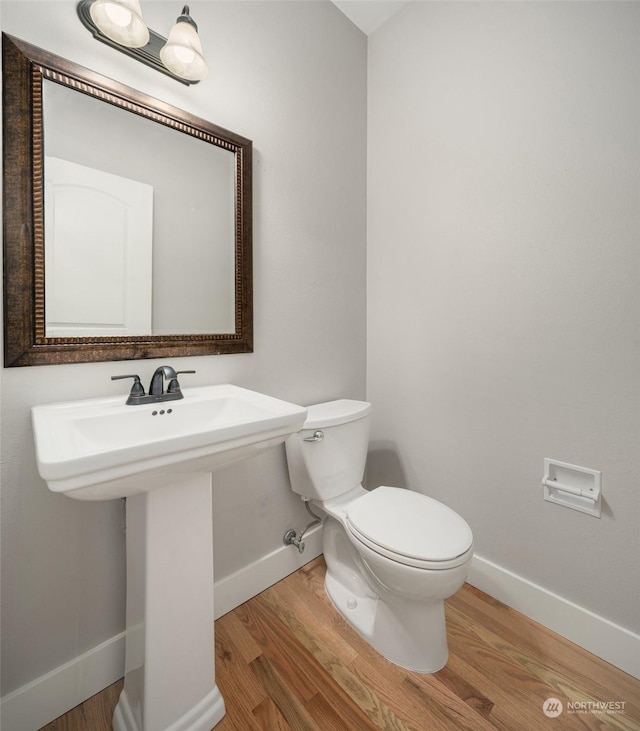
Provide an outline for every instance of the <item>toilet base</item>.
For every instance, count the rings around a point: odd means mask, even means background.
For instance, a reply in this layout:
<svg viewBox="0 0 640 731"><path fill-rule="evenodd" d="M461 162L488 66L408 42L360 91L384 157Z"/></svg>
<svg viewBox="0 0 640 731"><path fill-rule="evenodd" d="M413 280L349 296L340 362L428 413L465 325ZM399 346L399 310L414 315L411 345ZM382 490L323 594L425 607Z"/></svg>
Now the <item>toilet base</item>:
<svg viewBox="0 0 640 731"><path fill-rule="evenodd" d="M446 665L448 657L444 608L444 603L441 599L430 602L408 600L404 598L401 602L394 602L369 594L357 594L348 588L328 570L325 577L325 588L330 599L343 618L381 655L395 664L412 671L424 673L435 673Z"/></svg>

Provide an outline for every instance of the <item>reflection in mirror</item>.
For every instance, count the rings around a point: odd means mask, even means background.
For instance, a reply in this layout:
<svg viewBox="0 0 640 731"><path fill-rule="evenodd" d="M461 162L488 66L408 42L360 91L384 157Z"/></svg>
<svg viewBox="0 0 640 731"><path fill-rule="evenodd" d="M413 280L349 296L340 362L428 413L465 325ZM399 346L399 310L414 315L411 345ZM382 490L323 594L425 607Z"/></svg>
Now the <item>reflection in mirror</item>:
<svg viewBox="0 0 640 731"><path fill-rule="evenodd" d="M252 352L251 201L251 141L10 36L3 35L5 366L248 352Z"/></svg>
<svg viewBox="0 0 640 731"><path fill-rule="evenodd" d="M173 130L48 80L43 87L45 170L45 306L48 337L72 335L139 335L185 333L234 333L234 153Z"/></svg>

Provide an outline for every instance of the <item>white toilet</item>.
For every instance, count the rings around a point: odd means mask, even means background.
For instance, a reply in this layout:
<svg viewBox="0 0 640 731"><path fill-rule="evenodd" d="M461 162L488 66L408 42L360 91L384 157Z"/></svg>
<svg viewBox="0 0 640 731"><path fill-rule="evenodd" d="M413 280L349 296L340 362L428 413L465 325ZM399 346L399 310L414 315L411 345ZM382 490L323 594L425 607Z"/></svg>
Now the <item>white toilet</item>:
<svg viewBox="0 0 640 731"><path fill-rule="evenodd" d="M419 672L434 672L445 666L448 656L443 600L455 593L464 583L473 552L473 539L470 527L458 514L441 503L422 494L396 487L381 486L369 492L361 486L368 448L371 403L350 400L338 400L310 406L303 429L286 440L286 450L292 489L328 514L324 525L323 548L327 569L325 582L327 593L340 613L376 651L400 666Z"/></svg>

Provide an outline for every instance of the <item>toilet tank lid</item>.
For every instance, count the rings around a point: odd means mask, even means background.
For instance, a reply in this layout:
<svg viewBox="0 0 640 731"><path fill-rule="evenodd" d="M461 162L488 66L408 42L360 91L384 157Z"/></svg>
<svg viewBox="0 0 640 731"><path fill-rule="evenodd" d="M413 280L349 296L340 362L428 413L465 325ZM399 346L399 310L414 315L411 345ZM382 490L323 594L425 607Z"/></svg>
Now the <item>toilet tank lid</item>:
<svg viewBox="0 0 640 731"><path fill-rule="evenodd" d="M360 419L371 413L372 409L372 405L367 402L345 399L341 399L313 405L307 407L307 418L302 428L305 429L320 429L343 424Z"/></svg>

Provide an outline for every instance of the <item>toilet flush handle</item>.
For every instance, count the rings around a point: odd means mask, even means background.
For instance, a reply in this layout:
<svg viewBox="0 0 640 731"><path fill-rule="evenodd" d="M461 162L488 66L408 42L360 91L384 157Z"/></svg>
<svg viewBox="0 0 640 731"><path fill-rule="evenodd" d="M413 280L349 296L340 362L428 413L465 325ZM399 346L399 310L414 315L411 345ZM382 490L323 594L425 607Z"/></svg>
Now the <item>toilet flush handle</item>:
<svg viewBox="0 0 640 731"><path fill-rule="evenodd" d="M315 442L320 441L324 439L324 434L321 430L316 430L312 436L304 438L303 441L308 442Z"/></svg>

